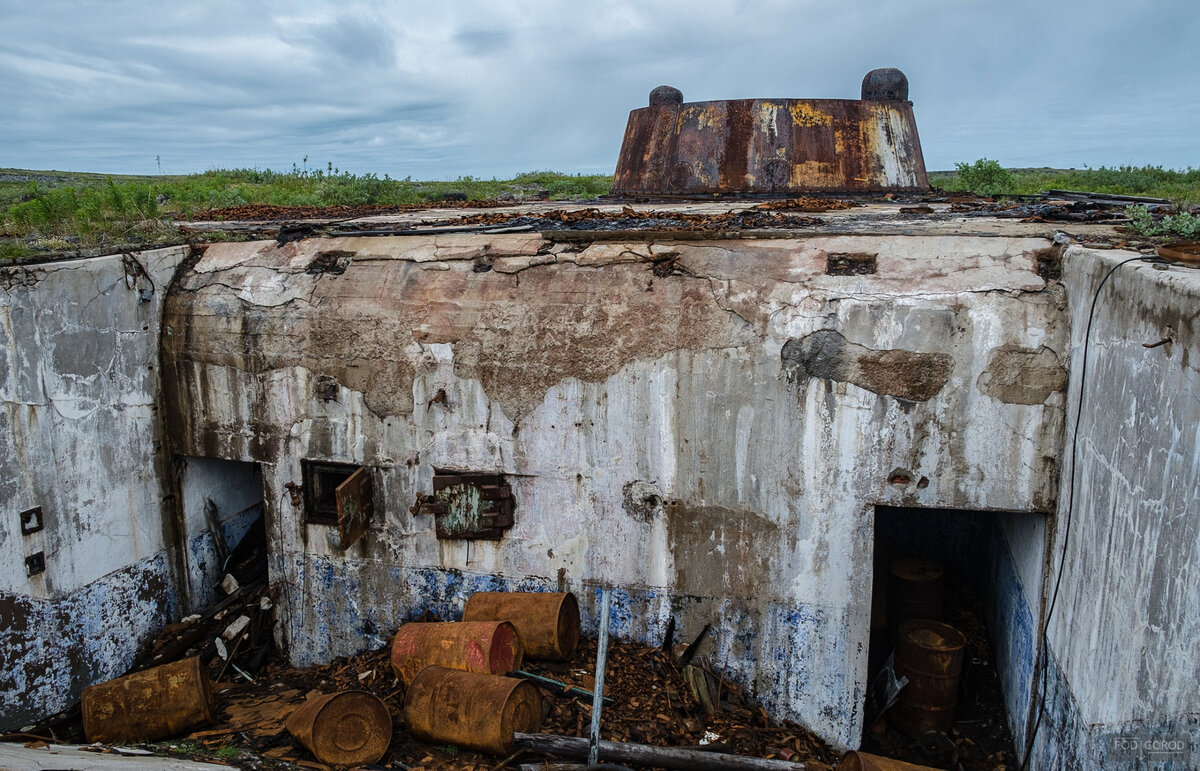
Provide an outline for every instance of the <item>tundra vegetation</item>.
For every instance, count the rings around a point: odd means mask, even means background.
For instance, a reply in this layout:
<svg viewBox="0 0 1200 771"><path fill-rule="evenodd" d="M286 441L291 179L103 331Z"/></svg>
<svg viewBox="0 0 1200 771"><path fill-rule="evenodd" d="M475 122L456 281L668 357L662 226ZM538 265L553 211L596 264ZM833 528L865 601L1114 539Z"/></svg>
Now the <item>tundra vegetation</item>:
<svg viewBox="0 0 1200 771"><path fill-rule="evenodd" d="M511 198L591 199L609 192L611 176L532 171L503 180L464 176L451 181L419 181L343 171L329 163L325 169L296 166L287 171L251 169L216 169L192 175L123 176L71 172L0 169L0 258L19 258L94 248L130 248L181 243L178 225L209 211L246 204L317 207L340 206L388 206L434 202L448 196L470 200ZM1006 169L994 160L980 159L972 163L958 163L955 170L929 174L933 187L945 191L969 191L997 197L1035 194L1051 188L1167 198L1178 204L1178 211L1166 217L1152 215L1140 207L1130 207L1131 230L1140 236L1163 239L1200 237L1200 222L1186 207L1200 203L1200 169L1172 170L1156 166L1071 169Z"/></svg>

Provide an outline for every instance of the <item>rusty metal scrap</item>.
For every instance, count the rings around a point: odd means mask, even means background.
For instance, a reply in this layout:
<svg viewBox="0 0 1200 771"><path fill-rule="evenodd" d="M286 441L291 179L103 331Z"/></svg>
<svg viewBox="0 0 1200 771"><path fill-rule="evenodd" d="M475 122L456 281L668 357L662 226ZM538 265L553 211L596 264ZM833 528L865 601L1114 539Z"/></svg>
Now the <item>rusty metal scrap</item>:
<svg viewBox="0 0 1200 771"><path fill-rule="evenodd" d="M680 91L662 85L651 93L649 106L630 113L614 179L613 193L626 195L663 194L681 195L787 193L815 191L926 191L929 186L905 77L897 69L868 72L860 100L830 99L749 99L684 103Z"/></svg>

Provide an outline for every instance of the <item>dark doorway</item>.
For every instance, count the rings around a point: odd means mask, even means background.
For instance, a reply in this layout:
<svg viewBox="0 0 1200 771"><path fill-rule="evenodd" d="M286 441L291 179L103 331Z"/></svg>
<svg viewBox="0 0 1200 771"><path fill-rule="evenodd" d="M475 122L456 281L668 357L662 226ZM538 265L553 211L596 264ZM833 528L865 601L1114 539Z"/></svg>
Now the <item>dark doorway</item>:
<svg viewBox="0 0 1200 771"><path fill-rule="evenodd" d="M267 572L267 548L263 515L263 490L261 466L257 463L195 457L180 458L182 466L183 513L185 522L188 577L187 605L191 611L207 608L228 593L220 588L228 575L239 585L245 586L265 576Z"/></svg>
<svg viewBox="0 0 1200 771"><path fill-rule="evenodd" d="M938 768L989 769L1016 764L1012 727L1020 740L1027 711L1042 590L1042 569L1045 552L1045 516L1040 514L905 508L881 506L875 508L872 610L863 747L866 751ZM915 632L910 624L901 635L901 621L925 617L951 627L943 643L948 649L963 644L956 689L934 663L920 665L938 674L931 679L915 672L912 644L898 651L902 636L911 641ZM927 717L946 715L952 704L953 725L930 729ZM909 691L896 698L893 677L913 674ZM898 703L884 712L890 694ZM935 656L930 662L950 660Z"/></svg>

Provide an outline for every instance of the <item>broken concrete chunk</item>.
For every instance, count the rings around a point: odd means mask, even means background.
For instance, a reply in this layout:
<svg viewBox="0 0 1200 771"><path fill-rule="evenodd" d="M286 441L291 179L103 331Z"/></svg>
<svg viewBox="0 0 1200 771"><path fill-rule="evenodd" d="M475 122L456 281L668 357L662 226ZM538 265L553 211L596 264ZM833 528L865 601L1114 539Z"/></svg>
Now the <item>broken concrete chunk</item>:
<svg viewBox="0 0 1200 771"><path fill-rule="evenodd" d="M230 574L226 574L221 583L221 588L227 595L231 595L237 591L240 587L240 585L236 579Z"/></svg>
<svg viewBox="0 0 1200 771"><path fill-rule="evenodd" d="M224 631L222 635L227 641L232 641L246 629L250 622L249 616L242 615L235 619Z"/></svg>

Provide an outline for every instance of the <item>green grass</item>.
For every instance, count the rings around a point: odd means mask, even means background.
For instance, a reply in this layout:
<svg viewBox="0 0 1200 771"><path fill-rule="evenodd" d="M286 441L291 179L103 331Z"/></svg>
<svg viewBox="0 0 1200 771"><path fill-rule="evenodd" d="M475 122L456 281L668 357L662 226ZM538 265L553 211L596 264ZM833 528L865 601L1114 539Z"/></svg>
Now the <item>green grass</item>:
<svg viewBox="0 0 1200 771"><path fill-rule="evenodd" d="M215 170L187 176L122 176L67 172L0 169L0 258L13 259L50 251L117 244L163 244L180 242L177 224L209 210L248 204L315 207L412 204L441 200L446 193L463 194L467 200L493 199L508 194L520 199L544 194L553 199L586 199L609 193L612 177L601 175L569 175L546 171L528 172L507 180L462 177L452 181L418 181L344 172L329 165L325 171L296 168L286 172L250 169Z"/></svg>
<svg viewBox="0 0 1200 771"><path fill-rule="evenodd" d="M1049 189L1064 189L1100 193L1143 196L1169 199L1181 205L1200 205L1200 169L1173 170L1155 166L1129 166L1074 169L1026 168L1002 170L1008 174L995 173L985 158L971 164L958 164L958 170L929 173L931 185L946 191L968 191L991 195L1033 195ZM972 188L987 188L991 184L996 185L992 190Z"/></svg>
<svg viewBox="0 0 1200 771"><path fill-rule="evenodd" d="M262 204L286 206L383 205L413 204L439 200L447 193L463 194L468 200L484 200L510 195L520 199L544 193L553 199L589 199L608 192L613 178L602 175L569 175L546 171L527 172L505 180L464 177L451 181L418 181L344 172L328 164L324 170L295 167L288 171L248 169L221 169L184 176L122 176L73 172L0 169L0 261L99 247L181 243L178 224L206 211L245 204ZM1200 204L1200 169L1171 170L1156 166L1071 169L1003 169L995 161L982 160L960 164L955 172L932 172L929 179L935 187L949 191L974 189L989 195L1035 194L1049 188L1168 198L1183 206ZM1185 218L1167 224L1178 232L1191 231L1192 220Z"/></svg>

